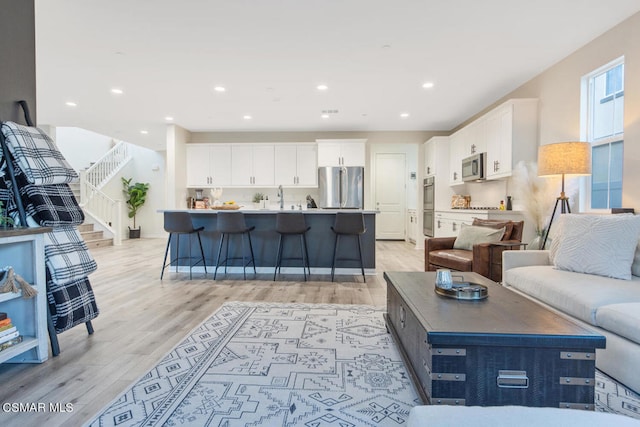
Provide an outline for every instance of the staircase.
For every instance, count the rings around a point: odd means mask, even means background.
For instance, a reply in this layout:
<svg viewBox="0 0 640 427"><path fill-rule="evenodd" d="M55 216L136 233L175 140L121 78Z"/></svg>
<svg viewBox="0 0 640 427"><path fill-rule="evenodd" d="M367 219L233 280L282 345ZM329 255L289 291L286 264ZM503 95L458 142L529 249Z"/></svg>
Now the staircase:
<svg viewBox="0 0 640 427"><path fill-rule="evenodd" d="M108 238L104 237L103 231L98 231L94 230L94 224L88 223L84 223L77 227L81 235L88 248L90 249L108 246L113 246L113 238Z"/></svg>
<svg viewBox="0 0 640 427"><path fill-rule="evenodd" d="M120 141L99 159L84 171L80 171L79 194L80 205L85 214L85 218L90 217L98 229L104 230L109 235L113 237L112 245L120 245L122 237L123 214L124 210L121 200L114 200L101 190L110 180L117 179L119 171L132 159L128 143Z"/></svg>
<svg viewBox="0 0 640 427"><path fill-rule="evenodd" d="M113 246L114 244L113 238L104 237L104 231L94 230L94 224L90 223L83 223L77 227L84 241L89 249L108 246ZM77 201L80 200L80 186L79 182L71 182L69 185Z"/></svg>

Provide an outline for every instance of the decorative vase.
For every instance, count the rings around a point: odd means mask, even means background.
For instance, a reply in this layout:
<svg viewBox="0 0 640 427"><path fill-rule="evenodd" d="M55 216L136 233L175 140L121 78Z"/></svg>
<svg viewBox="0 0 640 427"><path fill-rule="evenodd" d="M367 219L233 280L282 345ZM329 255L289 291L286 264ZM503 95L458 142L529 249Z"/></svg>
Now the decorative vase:
<svg viewBox="0 0 640 427"><path fill-rule="evenodd" d="M527 246L527 249L532 250L536 250L547 249L542 247L544 240L544 232L542 231L538 231L537 233L536 231L536 236L531 240ZM548 239L545 246L548 247L549 243Z"/></svg>

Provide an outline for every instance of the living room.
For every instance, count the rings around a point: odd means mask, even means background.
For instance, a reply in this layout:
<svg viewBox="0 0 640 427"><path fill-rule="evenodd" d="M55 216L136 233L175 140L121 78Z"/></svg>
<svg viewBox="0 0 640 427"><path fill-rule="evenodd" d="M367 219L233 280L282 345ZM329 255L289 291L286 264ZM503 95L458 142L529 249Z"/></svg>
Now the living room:
<svg viewBox="0 0 640 427"><path fill-rule="evenodd" d="M163 233L157 220L157 210L167 208L165 194L172 193L176 205L182 203L180 183L168 182L166 190L154 195L140 219L158 227L147 239L108 249L112 253L100 252L95 255L100 268L92 278L102 313L95 321L96 333L89 338L82 326L60 335L62 354L39 367L28 365L2 367L2 376L15 391L17 401L75 402L77 411L66 414L32 414L10 419L18 425L49 422L53 425L84 422L151 367L189 331L225 301L256 301L386 305L386 292L382 272L386 269L416 271L422 270L422 252L401 249L392 242L378 242L380 251L390 261L378 261L376 279L366 283L348 280L331 285L323 281L307 287L302 283L259 281L231 281L222 285L212 285L210 280L186 281L180 276L160 283L157 279L165 239L157 239ZM470 112L452 126L437 130L446 135L454 132L506 100L518 98L535 98L539 100L538 145L564 141L581 140L581 82L583 77L618 58L624 57L624 127L625 143L622 164L622 207L640 207L640 191L635 184L640 177L635 163L640 157L640 145L633 142L640 138L640 80L634 77L640 75L640 14L636 13L586 42L568 56L554 58L549 67L539 74L522 78L514 88L484 101L481 107ZM35 112L40 101L35 94L35 71L17 76L18 83L1 77L2 120L23 121L21 112L13 103L18 99L27 99ZM432 130L403 132L343 131L328 134L357 138L364 136L375 143L390 144L399 140L414 147L416 153ZM234 136L238 142L255 142L256 133L237 131ZM213 131L206 133L219 141L229 136L229 132ZM272 141L276 132L260 132L263 141ZM16 66L4 63L1 76L16 75L6 71ZM161 152L166 148L167 139L163 134L160 147L154 147ZM49 123L53 126L74 126L72 122ZM128 324L142 325L134 333L128 330ZM300 134L293 131L288 137L295 142ZM422 161L419 155L417 170L422 171ZM119 348L130 347L132 351L120 352ZM172 160L161 154L168 166ZM117 322L117 327L109 328L110 322ZM181 128L177 123L169 128ZM163 132L167 124L162 122Z"/></svg>

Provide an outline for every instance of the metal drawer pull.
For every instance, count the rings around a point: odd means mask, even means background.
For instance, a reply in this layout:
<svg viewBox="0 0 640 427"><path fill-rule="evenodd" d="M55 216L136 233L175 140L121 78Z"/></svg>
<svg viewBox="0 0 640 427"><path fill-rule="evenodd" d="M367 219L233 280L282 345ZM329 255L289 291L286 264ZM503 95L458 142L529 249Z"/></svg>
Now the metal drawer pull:
<svg viewBox="0 0 640 427"><path fill-rule="evenodd" d="M529 380L527 376L527 372L525 371L499 370L499 374L497 378L497 383L498 387L503 388L528 388L529 384Z"/></svg>

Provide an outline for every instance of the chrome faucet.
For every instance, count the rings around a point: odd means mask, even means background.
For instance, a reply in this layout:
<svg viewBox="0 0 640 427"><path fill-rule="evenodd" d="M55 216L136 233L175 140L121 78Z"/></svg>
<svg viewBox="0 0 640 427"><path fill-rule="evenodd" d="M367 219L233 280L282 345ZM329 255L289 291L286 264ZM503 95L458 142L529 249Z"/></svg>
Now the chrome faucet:
<svg viewBox="0 0 640 427"><path fill-rule="evenodd" d="M279 184L277 196L278 197L281 199L279 201L280 209L284 209L284 199L283 186Z"/></svg>

